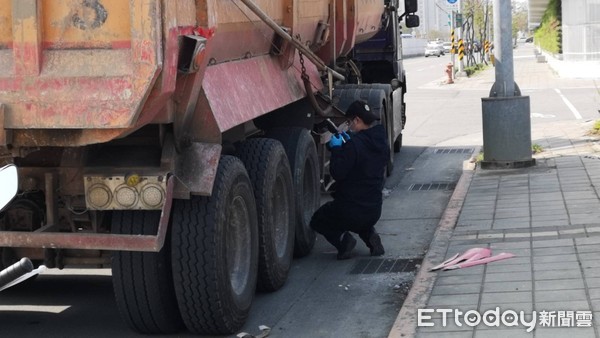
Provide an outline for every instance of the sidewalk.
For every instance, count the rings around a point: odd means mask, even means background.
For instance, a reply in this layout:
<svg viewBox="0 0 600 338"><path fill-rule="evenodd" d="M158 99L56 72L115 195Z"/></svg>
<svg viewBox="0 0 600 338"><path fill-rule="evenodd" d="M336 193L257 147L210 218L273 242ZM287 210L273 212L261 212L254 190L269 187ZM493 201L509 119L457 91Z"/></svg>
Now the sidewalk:
<svg viewBox="0 0 600 338"><path fill-rule="evenodd" d="M546 150L536 157L537 165L531 168L508 170L483 170L472 167L465 170L443 216L430 248L389 337L562 337L600 337L600 152L586 132L591 129L593 122L566 121L536 125L532 131L532 139ZM491 248L493 256L503 252L513 253L517 257L460 270L429 272L430 268L453 256L471 248ZM510 316L504 318L508 326L499 321L499 327L488 327L480 317L477 325L467 325L464 312L472 311L469 317L475 319L489 310L496 310L497 315L510 314L505 311L523 311L524 317L513 320ZM540 83L556 76L541 66L526 69L539 75L533 80ZM461 81L467 87L491 81L493 76L487 69L481 77ZM431 309L419 319L432 326L419 326L418 309ZM435 309L448 309L446 326L442 323L443 315ZM527 332L528 325L531 321L535 321L535 331ZM542 325L542 319L554 321L553 327ZM464 313L455 321L456 310Z"/></svg>

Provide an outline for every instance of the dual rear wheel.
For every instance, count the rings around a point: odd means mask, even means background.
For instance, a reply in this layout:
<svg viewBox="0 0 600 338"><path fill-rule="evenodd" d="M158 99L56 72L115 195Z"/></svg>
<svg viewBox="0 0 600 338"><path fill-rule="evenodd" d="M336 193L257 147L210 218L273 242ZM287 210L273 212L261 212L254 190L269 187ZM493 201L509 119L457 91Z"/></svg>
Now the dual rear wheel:
<svg viewBox="0 0 600 338"><path fill-rule="evenodd" d="M285 144L272 139L252 139L246 141L239 147L237 157L223 156L219 164L211 197L193 196L190 200L174 200L169 236L163 249L159 253L115 252L113 264L113 283L118 307L124 319L134 330L144 333L176 333L184 324L191 332L203 334L229 334L238 331L248 317L255 290L274 291L283 286L287 278L296 245L300 244L300 255L308 254L314 244L314 234L308 226L308 213L317 209L319 195L318 172L314 142L306 130L293 128L284 138ZM144 234L156 234L160 212L148 211L121 211L113 213L113 233ZM301 187L300 196L305 197L299 205L308 206L308 211L298 208L298 187ZM290 154L296 157L288 160ZM315 206L306 205L307 201Z"/></svg>

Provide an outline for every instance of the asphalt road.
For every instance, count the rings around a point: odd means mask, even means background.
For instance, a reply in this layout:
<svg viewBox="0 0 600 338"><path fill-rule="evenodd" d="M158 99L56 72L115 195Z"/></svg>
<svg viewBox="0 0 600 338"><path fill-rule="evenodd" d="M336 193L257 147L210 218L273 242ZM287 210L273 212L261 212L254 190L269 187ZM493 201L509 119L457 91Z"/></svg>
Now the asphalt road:
<svg viewBox="0 0 600 338"><path fill-rule="evenodd" d="M335 261L335 250L320 237L312 254L302 259L295 260L287 284L277 292L257 295L251 314L244 331L258 334L258 324L272 327L271 337L386 337L398 313L414 275L414 269L426 251L452 191L452 186L460 177L463 161L471 156L477 144L481 144L481 97L487 96L491 85L467 89L454 89L439 85L445 76L444 67L451 58L447 55L440 58L415 58L406 60L409 91L407 98L408 118L402 151L396 155L395 171L386 183L385 210L377 227L381 234L386 251L385 259L399 269L383 269L383 264L371 270L360 264L386 263L369 260L368 249L359 242L354 259L341 262ZM3 292L0 298L0 336L5 337L136 337L121 321L113 298L110 270L78 270L54 271L41 276L33 284ZM533 123L544 123L557 120L579 118L565 102L569 102L583 119L597 118L598 101L593 88L532 86L523 89L525 95L531 95L532 111ZM530 51L523 48L515 50L515 62L528 61ZM178 337L192 336L184 331Z"/></svg>

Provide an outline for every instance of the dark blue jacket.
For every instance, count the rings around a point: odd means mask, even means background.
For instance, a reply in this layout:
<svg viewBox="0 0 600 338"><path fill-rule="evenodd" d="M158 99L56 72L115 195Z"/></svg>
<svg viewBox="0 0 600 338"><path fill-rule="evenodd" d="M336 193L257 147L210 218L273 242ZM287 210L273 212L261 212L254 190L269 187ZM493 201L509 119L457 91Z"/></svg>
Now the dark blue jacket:
<svg viewBox="0 0 600 338"><path fill-rule="evenodd" d="M333 196L336 201L343 202L349 202L349 204L367 208L376 207L380 208L382 204L382 192L384 180L384 169L390 158L389 148L385 128L381 125L377 125L370 128L351 135L351 139L340 147L331 148L330 169L330 174L336 180L335 189Z"/></svg>

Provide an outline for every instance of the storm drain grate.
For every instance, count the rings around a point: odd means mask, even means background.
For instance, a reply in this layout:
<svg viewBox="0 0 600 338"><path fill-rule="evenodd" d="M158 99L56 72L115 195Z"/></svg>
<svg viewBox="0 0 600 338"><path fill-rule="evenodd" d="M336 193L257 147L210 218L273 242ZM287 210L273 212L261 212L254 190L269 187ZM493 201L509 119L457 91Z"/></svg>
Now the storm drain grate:
<svg viewBox="0 0 600 338"><path fill-rule="evenodd" d="M472 148L440 148L435 151L435 154L469 154L473 153L474 149Z"/></svg>
<svg viewBox="0 0 600 338"><path fill-rule="evenodd" d="M413 184L409 187L408 191L441 191L454 190L456 186L456 182L435 182L433 183L417 184Z"/></svg>
<svg viewBox="0 0 600 338"><path fill-rule="evenodd" d="M414 259L393 259L373 258L368 259L362 259L358 260L350 272L350 274L365 274L388 273L411 272L417 270L417 265L421 265L422 259L412 258Z"/></svg>

